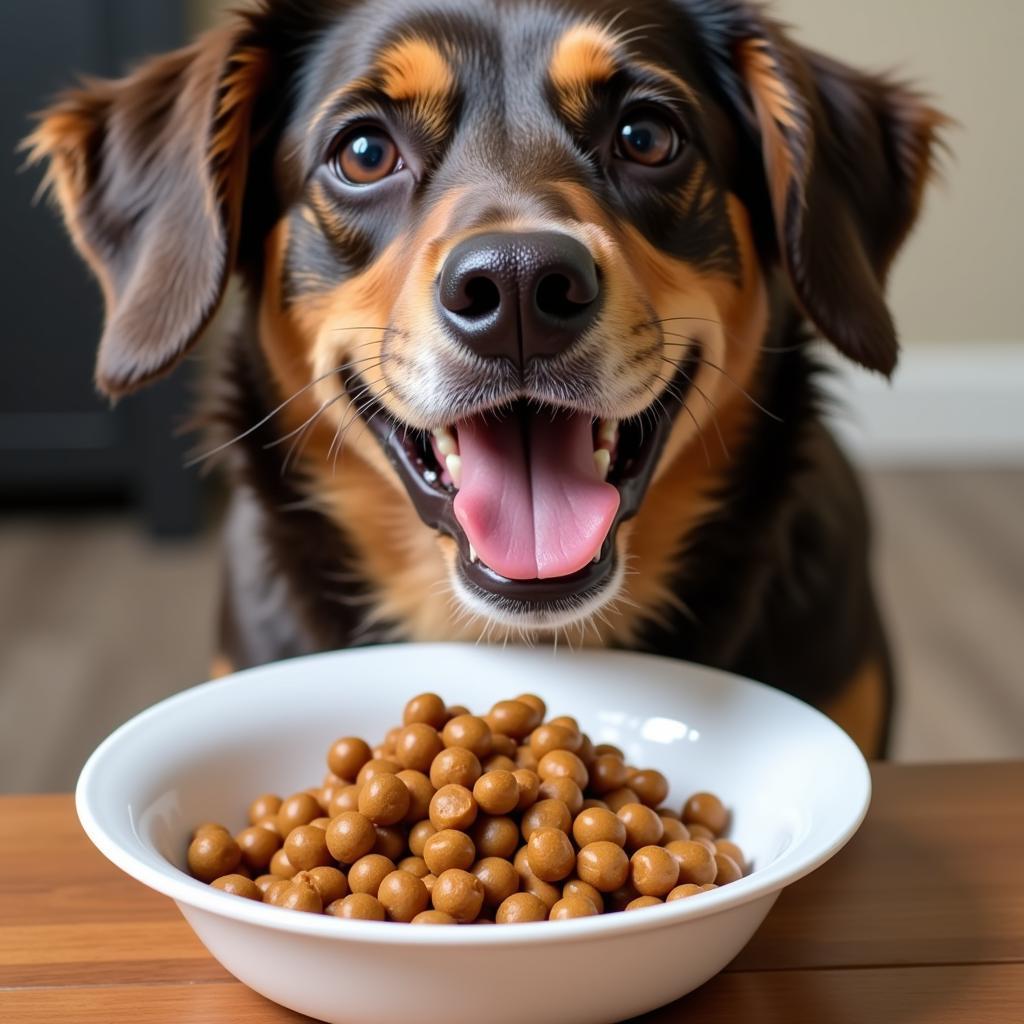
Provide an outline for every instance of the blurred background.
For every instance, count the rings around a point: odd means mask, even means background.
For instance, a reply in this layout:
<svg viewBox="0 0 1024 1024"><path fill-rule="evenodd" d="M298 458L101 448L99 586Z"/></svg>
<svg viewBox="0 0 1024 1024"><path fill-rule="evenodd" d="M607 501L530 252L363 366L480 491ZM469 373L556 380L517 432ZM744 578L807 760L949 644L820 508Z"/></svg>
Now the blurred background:
<svg viewBox="0 0 1024 1024"><path fill-rule="evenodd" d="M15 145L29 128L28 115L78 72L117 75L139 57L178 46L237 0L4 0L0 14L0 151L9 154L0 201L7 240L3 255L4 371L0 376L0 792L69 790L87 753L116 725L161 697L205 679L213 650L219 572L216 488L182 467L190 441L179 432L204 363L223 328L215 323L198 356L168 381L111 409L92 392L92 361L101 321L100 294L75 256L53 211L32 201L40 174L19 173ZM806 43L867 68L898 70L922 84L961 126L948 136L954 155L892 277L891 295L906 350L891 386L837 364L835 426L863 468L876 522L876 573L895 648L902 689L893 755L902 761L1024 757L1024 287L1021 282L1024 146L1019 129L1017 63L1024 30L1024 2L986 0L983 14L958 0L777 0L772 6Z"/></svg>

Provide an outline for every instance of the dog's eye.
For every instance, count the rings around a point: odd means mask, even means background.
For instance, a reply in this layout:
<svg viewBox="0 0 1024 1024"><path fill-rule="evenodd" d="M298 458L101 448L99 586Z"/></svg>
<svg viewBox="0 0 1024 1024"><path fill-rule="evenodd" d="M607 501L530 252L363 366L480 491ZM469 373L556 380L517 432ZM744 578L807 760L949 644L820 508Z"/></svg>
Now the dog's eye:
<svg viewBox="0 0 1024 1024"><path fill-rule="evenodd" d="M376 126L365 125L352 130L344 135L335 149L331 162L336 174L349 184L358 185L370 185L381 181L405 166L396 144L386 131Z"/></svg>
<svg viewBox="0 0 1024 1024"><path fill-rule="evenodd" d="M622 159L649 167L658 167L671 162L679 152L682 142L680 134L668 118L656 111L648 109L628 113L618 125L616 141L616 154Z"/></svg>

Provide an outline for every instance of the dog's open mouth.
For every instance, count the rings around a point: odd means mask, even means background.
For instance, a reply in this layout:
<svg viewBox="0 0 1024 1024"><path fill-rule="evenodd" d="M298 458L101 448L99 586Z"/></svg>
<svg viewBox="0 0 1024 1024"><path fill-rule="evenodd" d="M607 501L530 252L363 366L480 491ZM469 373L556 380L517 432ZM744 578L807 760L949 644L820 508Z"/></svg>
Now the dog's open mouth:
<svg viewBox="0 0 1024 1024"><path fill-rule="evenodd" d="M625 421L599 419L585 413L524 400L474 415L432 432L414 430L390 417L380 403L366 400L367 390L356 374L343 377L347 391L397 471L424 522L456 540L462 582L486 596L535 607L583 599L600 591L615 570L615 536L620 523L636 514L646 492L671 425L682 407L699 359L691 355L657 401L641 415Z"/></svg>

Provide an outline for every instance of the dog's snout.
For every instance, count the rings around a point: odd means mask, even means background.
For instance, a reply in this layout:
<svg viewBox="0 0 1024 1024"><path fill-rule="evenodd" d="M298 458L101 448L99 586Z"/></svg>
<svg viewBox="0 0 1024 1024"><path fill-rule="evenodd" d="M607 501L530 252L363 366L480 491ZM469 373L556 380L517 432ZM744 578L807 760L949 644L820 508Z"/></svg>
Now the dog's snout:
<svg viewBox="0 0 1024 1024"><path fill-rule="evenodd" d="M472 236L457 244L443 264L438 284L440 313L454 337L483 357L505 357L523 368L531 359L555 356L569 347L592 325L600 310L601 287L598 267L585 245L563 232L492 232Z"/></svg>

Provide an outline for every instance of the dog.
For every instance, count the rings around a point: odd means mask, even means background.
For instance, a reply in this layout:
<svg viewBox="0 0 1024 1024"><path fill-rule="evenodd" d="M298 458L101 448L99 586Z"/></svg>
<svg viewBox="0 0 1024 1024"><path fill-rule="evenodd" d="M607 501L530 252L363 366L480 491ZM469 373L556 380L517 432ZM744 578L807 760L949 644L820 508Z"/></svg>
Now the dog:
<svg viewBox="0 0 1024 1024"><path fill-rule="evenodd" d="M265 0L187 48L148 61L121 81L86 81L45 111L29 141L76 245L99 280L108 313L95 370L99 389L117 399L172 370L199 339L236 274L245 298L209 413L233 487L226 527L221 646L224 666L239 668L304 653L391 640L520 641L620 647L693 660L760 679L826 710L869 755L885 752L892 705L892 668L869 573L869 523L856 477L822 422L823 400L810 342L820 335L856 364L891 375L899 345L883 291L888 268L919 213L945 119L914 90L892 79L864 74L797 45L760 7L740 0Z"/></svg>

